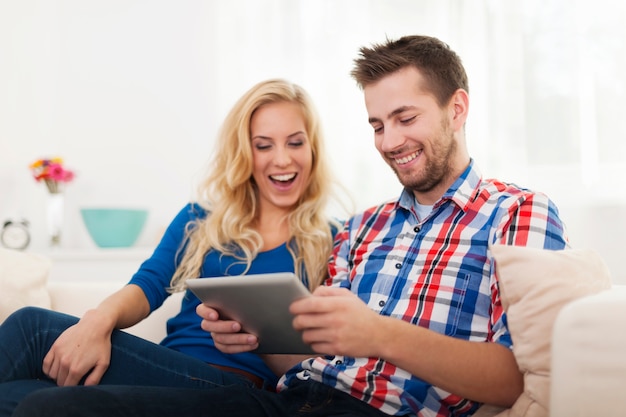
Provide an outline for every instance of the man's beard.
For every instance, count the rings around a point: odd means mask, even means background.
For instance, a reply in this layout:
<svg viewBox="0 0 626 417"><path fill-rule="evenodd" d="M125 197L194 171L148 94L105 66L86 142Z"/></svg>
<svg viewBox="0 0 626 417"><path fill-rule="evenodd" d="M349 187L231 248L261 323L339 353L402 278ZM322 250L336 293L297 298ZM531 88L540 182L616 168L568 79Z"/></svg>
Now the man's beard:
<svg viewBox="0 0 626 417"><path fill-rule="evenodd" d="M453 171L451 167L452 162L457 149L457 143L452 132L449 128L449 123L444 119L438 140L432 142L434 145L432 149L433 153L425 162L424 167L417 172L413 172L409 174L400 174L398 169L393 165L391 165L401 184L406 188L412 191L423 193L431 191L444 181ZM423 154L419 157L426 157Z"/></svg>

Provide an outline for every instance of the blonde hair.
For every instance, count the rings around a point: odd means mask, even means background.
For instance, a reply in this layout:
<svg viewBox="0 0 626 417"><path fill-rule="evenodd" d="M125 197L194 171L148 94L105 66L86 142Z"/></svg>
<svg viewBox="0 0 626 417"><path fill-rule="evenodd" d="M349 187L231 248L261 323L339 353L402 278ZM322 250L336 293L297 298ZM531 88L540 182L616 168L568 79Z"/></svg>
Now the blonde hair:
<svg viewBox="0 0 626 417"><path fill-rule="evenodd" d="M289 225L290 237L287 246L294 259L294 270L312 289L319 285L328 274L327 265L333 242L331 224L338 229L339 224L325 215L325 209L330 198L333 180L324 147L324 143L319 118L312 102L306 91L297 85L281 79L273 79L256 84L239 99L226 117L217 140L208 176L198 187L199 203L208 213L207 217L187 223L185 237L179 249L185 251L170 283L171 291L185 290L185 280L199 277L206 254L212 249L234 257L246 265L244 274L248 271L252 262L263 246L262 237L253 227L258 218L257 190L252 179L253 161L250 133L250 122L255 111L265 104L285 101L299 104L301 108L312 151L312 167L309 184L287 219Z"/></svg>

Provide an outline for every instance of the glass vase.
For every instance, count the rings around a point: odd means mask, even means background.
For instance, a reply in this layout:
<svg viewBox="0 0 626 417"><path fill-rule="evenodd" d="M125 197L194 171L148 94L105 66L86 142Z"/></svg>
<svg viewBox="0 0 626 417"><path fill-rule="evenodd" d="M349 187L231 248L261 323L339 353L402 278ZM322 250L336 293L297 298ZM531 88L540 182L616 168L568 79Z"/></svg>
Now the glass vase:
<svg viewBox="0 0 626 417"><path fill-rule="evenodd" d="M64 211L64 196L62 192L56 192L52 193L49 193L47 204L47 224L49 240L49 245L52 247L58 247L61 243L61 235L63 223Z"/></svg>

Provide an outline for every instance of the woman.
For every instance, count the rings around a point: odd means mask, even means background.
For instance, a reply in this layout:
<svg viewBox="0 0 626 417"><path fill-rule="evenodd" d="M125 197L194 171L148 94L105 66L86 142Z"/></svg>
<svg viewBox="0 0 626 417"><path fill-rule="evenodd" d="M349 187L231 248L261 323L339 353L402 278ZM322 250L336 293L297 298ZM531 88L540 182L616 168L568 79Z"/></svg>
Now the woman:
<svg viewBox="0 0 626 417"><path fill-rule="evenodd" d="M320 124L311 100L301 87L282 80L269 80L256 85L241 97L226 117L217 141L207 178L199 185L198 202L186 205L172 221L152 256L144 262L128 284L79 319L42 309L26 308L15 313L0 326L0 416L9 415L23 396L36 389L75 385L116 384L207 388L218 385L241 384L273 388L278 377L263 360L272 361L271 354L264 358L252 353L228 355L216 349L210 334L200 329L201 318L194 312L200 301L188 290L178 314L167 322L167 338L157 345L119 331L140 321L161 305L170 293L185 290L185 280L193 278L289 271L294 272L312 289L326 276L326 263L331 250L333 234L338 225L323 214L331 195L331 176L324 150Z"/></svg>

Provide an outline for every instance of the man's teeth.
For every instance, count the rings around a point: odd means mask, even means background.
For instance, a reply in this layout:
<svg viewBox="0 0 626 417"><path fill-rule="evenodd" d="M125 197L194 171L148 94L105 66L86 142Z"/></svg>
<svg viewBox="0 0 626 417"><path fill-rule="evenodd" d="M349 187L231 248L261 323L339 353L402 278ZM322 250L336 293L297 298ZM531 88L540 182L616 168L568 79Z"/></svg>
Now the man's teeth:
<svg viewBox="0 0 626 417"><path fill-rule="evenodd" d="M274 175L270 176L271 179L277 181L285 182L293 179L297 175L294 173L290 173L292 174Z"/></svg>
<svg viewBox="0 0 626 417"><path fill-rule="evenodd" d="M395 158L395 161L399 164L405 164L415 159L421 152L422 151L417 151L412 154L409 155L402 158Z"/></svg>

